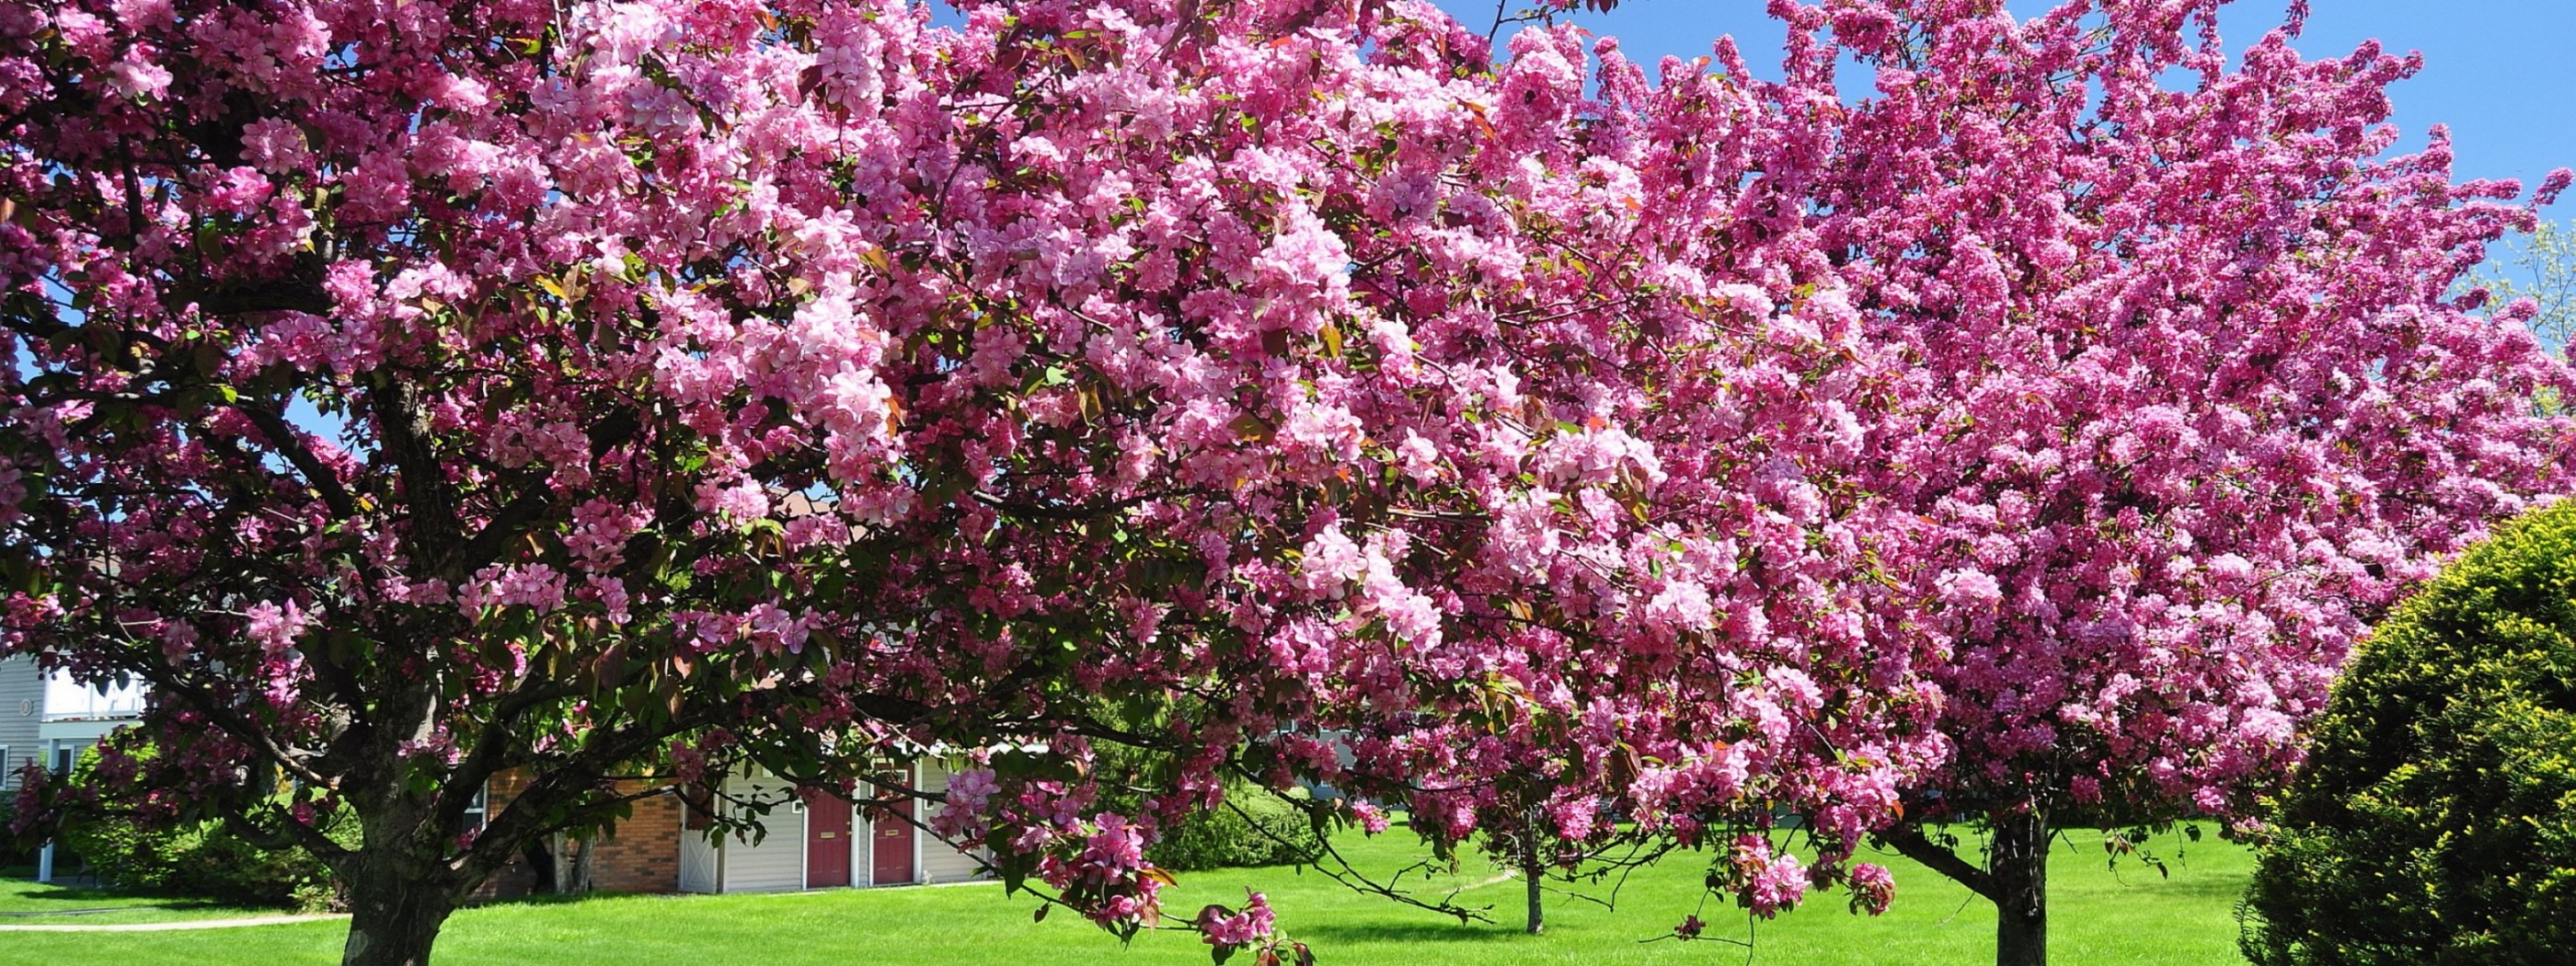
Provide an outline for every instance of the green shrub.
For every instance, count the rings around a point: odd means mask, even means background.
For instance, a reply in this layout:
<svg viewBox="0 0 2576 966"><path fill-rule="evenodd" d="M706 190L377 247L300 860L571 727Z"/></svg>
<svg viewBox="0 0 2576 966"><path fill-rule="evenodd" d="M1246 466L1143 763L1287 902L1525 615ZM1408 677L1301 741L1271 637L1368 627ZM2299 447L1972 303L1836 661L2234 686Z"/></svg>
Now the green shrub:
<svg viewBox="0 0 2576 966"><path fill-rule="evenodd" d="M1321 842L1305 812L1271 792L1239 779L1226 780L1224 805L1194 813L1176 825L1164 828L1158 841L1146 851L1147 860L1170 871L1200 871L1219 868L1272 866L1310 862L1321 850ZM1153 784L1169 778L1176 764L1169 756L1133 747L1104 743L1096 748L1096 766L1106 791L1099 800L1102 808L1133 814L1142 807L1142 797L1133 790L1139 783Z"/></svg>
<svg viewBox="0 0 2576 966"><path fill-rule="evenodd" d="M2516 521L2467 554L2381 625L2338 686L2316 733L2311 758L2272 812L2243 912L2243 951L2261 966L2472 966L2561 966L2576 961L2576 500Z"/></svg>
<svg viewBox="0 0 2576 966"><path fill-rule="evenodd" d="M223 904L321 909L335 905L339 894L334 874L321 860L304 848L268 849L252 843L215 818L170 825L136 823L132 818L112 813L76 813L66 817L56 841L105 884L124 891L206 900ZM320 816L320 827L337 842L354 847L361 836L353 814L344 809ZM100 753L94 748L84 753L69 780L76 784L92 781ZM153 751L137 742L127 752L147 757Z"/></svg>
<svg viewBox="0 0 2576 966"><path fill-rule="evenodd" d="M78 854L104 883L121 890L200 899L227 904L317 909L331 904L335 894L333 873L306 849L268 850L252 844L213 820L164 829L143 828L120 818L89 818L65 825L61 844Z"/></svg>
<svg viewBox="0 0 2576 966"><path fill-rule="evenodd" d="M1320 842L1305 812L1265 790L1246 785L1229 787L1225 806L1196 814L1165 833L1147 852L1148 859L1158 866L1175 871L1194 871L1230 867L1251 867L1308 863L1321 850Z"/></svg>
<svg viewBox="0 0 2576 966"><path fill-rule="evenodd" d="M0 869L13 869L34 864L36 853L34 847L16 840L11 831L15 817L14 789L11 794L0 795Z"/></svg>

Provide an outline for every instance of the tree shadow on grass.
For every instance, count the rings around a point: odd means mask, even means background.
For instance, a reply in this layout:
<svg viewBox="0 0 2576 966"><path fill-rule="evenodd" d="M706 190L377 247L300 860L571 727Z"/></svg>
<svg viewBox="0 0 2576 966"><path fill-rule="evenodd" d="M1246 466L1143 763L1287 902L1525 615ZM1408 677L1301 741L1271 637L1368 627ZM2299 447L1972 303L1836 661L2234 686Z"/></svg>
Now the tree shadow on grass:
<svg viewBox="0 0 2576 966"><path fill-rule="evenodd" d="M537 907L579 904L594 901L634 897L640 894L620 891L594 890L580 893L532 893L500 897L477 898L468 904L473 908L484 909L529 906ZM651 895L650 898L691 898L698 894L674 893L663 895Z"/></svg>
<svg viewBox="0 0 2576 966"><path fill-rule="evenodd" d="M227 908L246 908L216 901L188 897L164 896L105 888L53 885L42 885L16 891L12 901L39 904L34 908L13 908L0 911L0 916L44 916L96 912L147 910L193 910ZM136 899L151 899L148 903L135 903Z"/></svg>
<svg viewBox="0 0 2576 966"><path fill-rule="evenodd" d="M2149 882L2143 891L2189 899L2200 899L2238 896L2246 890L2245 879L2210 876L2193 876L2168 882Z"/></svg>
<svg viewBox="0 0 2576 966"><path fill-rule="evenodd" d="M2140 862L2119 862L2107 868L2098 864L2071 875L2061 872L2054 877L2071 892L2087 892L2106 897L2128 897L2163 895L2187 898L2205 898L2219 895L2241 893L2246 887L2248 876L2207 869L2196 869L2178 857L2171 864L2171 874L2161 874L2151 865Z"/></svg>
<svg viewBox="0 0 2576 966"><path fill-rule="evenodd" d="M1516 929L1495 926L1432 922L1329 922L1295 927L1295 937L1315 944L1374 943L1401 944L1449 942L1494 943L1522 938L1525 934Z"/></svg>

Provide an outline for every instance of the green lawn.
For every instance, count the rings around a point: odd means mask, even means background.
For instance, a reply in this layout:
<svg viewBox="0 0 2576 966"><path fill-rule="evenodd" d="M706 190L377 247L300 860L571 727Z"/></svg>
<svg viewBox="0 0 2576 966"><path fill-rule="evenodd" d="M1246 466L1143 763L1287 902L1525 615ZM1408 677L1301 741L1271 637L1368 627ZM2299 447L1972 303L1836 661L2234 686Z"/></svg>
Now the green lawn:
<svg viewBox="0 0 2576 966"><path fill-rule="evenodd" d="M1147 965L1207 963L1207 949L1186 933L1147 933L1128 948L1059 910L1042 923L1032 923L1033 898L1004 898L998 885L978 885L729 897L607 897L572 903L504 904L463 911L446 927L438 959L445 964L677 966L753 961L780 966L944 966L982 962ZM1548 934L1532 938L1516 931L1521 883L1506 880L1469 891L1464 898L1494 905L1497 924L1466 924L1345 890L1319 875L1288 868L1185 874L1168 907L1184 913L1208 902L1239 902L1246 885L1268 892L1287 931L1311 943L1324 964L1733 964L1747 962L1742 949L1713 942L1639 942L1664 933L1694 908L1703 866L1684 856L1633 878L1613 911L1575 900L1551 899ZM2244 851L2213 840L2191 845L2168 879L2132 864L2108 873L2098 847L2061 846L2053 870L2053 953L2057 961L2078 966L2212 966L2238 963L2232 908L2251 866ZM1992 909L1931 873L1901 860L1883 860L1897 871L1897 908L1878 919L1851 916L1838 892L1755 930L1751 963L1805 966L1990 964ZM78 934L20 933L0 939L7 961L283 966L334 962L343 926L330 922L190 933ZM1420 851L1401 833L1342 843L1362 864L1392 870ZM1748 922L1731 908L1711 908L1709 934L1744 938ZM1487 869L1470 868L1457 881L1481 882Z"/></svg>
<svg viewBox="0 0 2576 966"><path fill-rule="evenodd" d="M246 917L282 914L282 910L226 906L162 897L144 897L93 889L69 888L35 882L24 878L0 878L0 925L65 924L96 925Z"/></svg>

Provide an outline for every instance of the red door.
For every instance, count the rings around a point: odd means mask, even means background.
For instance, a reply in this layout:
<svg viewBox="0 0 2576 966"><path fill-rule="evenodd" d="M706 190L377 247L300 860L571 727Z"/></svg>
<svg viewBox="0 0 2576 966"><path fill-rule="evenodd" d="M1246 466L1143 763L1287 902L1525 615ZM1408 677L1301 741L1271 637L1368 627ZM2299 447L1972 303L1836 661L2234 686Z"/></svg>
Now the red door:
<svg viewBox="0 0 2576 966"><path fill-rule="evenodd" d="M851 885L852 857L853 849L850 840L852 825L852 809L847 802L821 790L808 789L803 792L807 812L806 887L811 888L838 887Z"/></svg>
<svg viewBox="0 0 2576 966"><path fill-rule="evenodd" d="M913 803L905 798L900 805L872 809L872 884L879 885L910 883L915 881L913 862L915 830L909 820L913 814ZM886 777L901 787L910 787L909 777L902 773L891 773Z"/></svg>

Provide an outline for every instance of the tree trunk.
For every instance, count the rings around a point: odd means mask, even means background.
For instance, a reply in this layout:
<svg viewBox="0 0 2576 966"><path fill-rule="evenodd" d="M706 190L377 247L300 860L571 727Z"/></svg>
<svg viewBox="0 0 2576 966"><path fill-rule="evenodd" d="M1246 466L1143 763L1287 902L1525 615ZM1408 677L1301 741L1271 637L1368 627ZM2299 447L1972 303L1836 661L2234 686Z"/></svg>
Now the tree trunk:
<svg viewBox="0 0 2576 966"><path fill-rule="evenodd" d="M551 894L569 895L576 891L573 884L573 839L564 833L556 832L548 836L549 881Z"/></svg>
<svg viewBox="0 0 2576 966"><path fill-rule="evenodd" d="M1526 933L1533 935L1541 934L1543 930L1542 881L1545 871L1534 861L1526 862L1522 871L1526 880L1527 900L1527 916Z"/></svg>
<svg viewBox="0 0 2576 966"><path fill-rule="evenodd" d="M533 840L523 847L520 858L531 874L530 894L551 894L557 891L558 865L555 849L551 847L548 840Z"/></svg>
<svg viewBox="0 0 2576 966"><path fill-rule="evenodd" d="M1546 870L1540 845L1545 821L1545 810L1534 804L1525 808L1518 849L1519 870L1525 880L1527 907L1526 933L1532 935L1542 934L1544 926L1543 905L1543 881Z"/></svg>
<svg viewBox="0 0 2576 966"><path fill-rule="evenodd" d="M447 875L422 875L405 863L378 856L358 856L345 870L352 916L343 958L343 966L427 966L434 941L446 920L459 903L461 891Z"/></svg>
<svg viewBox="0 0 2576 966"><path fill-rule="evenodd" d="M2029 812L1998 815L1993 822L1988 869L1998 913L1996 966L2045 966L2047 960L2046 919L2046 875L2050 834L2044 813Z"/></svg>
<svg viewBox="0 0 2576 966"><path fill-rule="evenodd" d="M595 836L580 839L580 850L574 862L566 893L585 896L591 891L595 857L599 839Z"/></svg>

